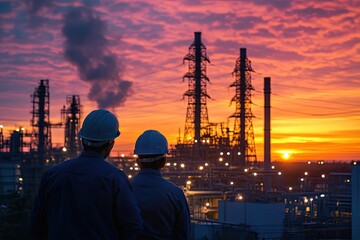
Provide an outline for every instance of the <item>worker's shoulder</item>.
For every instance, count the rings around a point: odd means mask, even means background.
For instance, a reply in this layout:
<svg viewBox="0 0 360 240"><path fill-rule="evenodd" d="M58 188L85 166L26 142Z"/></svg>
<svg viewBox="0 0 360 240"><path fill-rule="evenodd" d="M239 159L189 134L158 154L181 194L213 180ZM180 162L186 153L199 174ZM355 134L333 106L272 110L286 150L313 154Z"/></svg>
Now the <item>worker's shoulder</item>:
<svg viewBox="0 0 360 240"><path fill-rule="evenodd" d="M163 184L170 190L178 194L184 194L182 189L173 183L165 179L164 178Z"/></svg>
<svg viewBox="0 0 360 240"><path fill-rule="evenodd" d="M80 157L77 157L72 159L65 161L48 169L46 172L49 175L57 174L63 172L79 174L93 174L103 176L109 178L113 177L122 178L126 177L125 173L110 163L101 159L88 159Z"/></svg>

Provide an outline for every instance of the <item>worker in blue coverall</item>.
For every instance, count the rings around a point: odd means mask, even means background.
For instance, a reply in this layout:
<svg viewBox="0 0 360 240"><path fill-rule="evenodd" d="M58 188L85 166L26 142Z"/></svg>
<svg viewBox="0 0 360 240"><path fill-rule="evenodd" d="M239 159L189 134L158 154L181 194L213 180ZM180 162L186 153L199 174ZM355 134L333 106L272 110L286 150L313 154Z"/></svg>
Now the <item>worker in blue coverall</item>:
<svg viewBox="0 0 360 240"><path fill-rule="evenodd" d="M30 231L34 239L68 240L79 239L104 239L108 240L117 239L138 239L138 233L143 229L143 221L127 176L121 171L104 160L107 158L114 145L114 139L120 135L119 123L115 115L106 110L99 109L91 112L85 119L78 135L82 140L84 151L76 158L64 162L51 168L43 174L30 219Z"/></svg>
<svg viewBox="0 0 360 240"><path fill-rule="evenodd" d="M183 190L161 176L160 169L164 167L166 160L166 155L168 152L168 144L166 138L159 132L155 130L147 130L139 136L136 142L134 152L138 157L137 162L140 167L140 171L131 181L135 196L142 213L144 221L144 229L139 238L145 240L155 239L158 240L175 240L190 239L191 224L188 205Z"/></svg>

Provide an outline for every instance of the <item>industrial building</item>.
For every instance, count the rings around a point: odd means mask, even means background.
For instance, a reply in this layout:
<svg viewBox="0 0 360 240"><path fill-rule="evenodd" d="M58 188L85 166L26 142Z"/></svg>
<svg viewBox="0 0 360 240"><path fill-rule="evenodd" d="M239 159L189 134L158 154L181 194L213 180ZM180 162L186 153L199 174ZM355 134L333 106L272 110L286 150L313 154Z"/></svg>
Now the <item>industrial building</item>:
<svg viewBox="0 0 360 240"><path fill-rule="evenodd" d="M299 163L294 171L280 163L271 161L271 134L270 130L271 118L271 77L264 77L264 161L258 161L256 154L254 133L252 121L251 100L253 87L251 74L253 70L245 48L241 48L233 70L234 80L229 86L235 91L232 100L235 104L234 113L228 117L227 124L209 122L209 114L207 108L207 100L210 96L206 88L210 78L207 74L207 64L210 62L206 47L201 39L201 32L195 32L193 41L183 59L188 65L188 70L182 78L188 82L188 88L184 95L188 100L184 133L170 151L167 164L163 170L163 176L184 189L190 207L193 223L192 239L314 239L341 236L351 239L351 216L352 208L351 193L352 185L351 164L318 162ZM1 214L8 217L10 213L9 206L20 196L31 201L43 172L47 168L77 155L82 150L77 135L81 122L81 107L79 95L66 96L66 103L61 110L61 121L54 123L50 121L50 88L48 79L42 79L31 96L31 121L32 131L29 132L20 127L12 133L9 139L5 139L0 127L0 178ZM111 159L112 163L125 172L130 179L139 170L133 156L118 156ZM64 145L57 148L51 145L51 128L64 128ZM23 204L24 209L30 205ZM25 210L22 216L27 216ZM353 236L359 233L353 231Z"/></svg>

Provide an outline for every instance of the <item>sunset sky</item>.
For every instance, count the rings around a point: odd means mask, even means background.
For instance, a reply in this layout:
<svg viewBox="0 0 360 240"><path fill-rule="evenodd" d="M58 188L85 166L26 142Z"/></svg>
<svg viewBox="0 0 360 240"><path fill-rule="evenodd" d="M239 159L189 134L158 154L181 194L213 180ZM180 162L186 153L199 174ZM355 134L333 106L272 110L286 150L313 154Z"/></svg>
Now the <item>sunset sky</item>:
<svg viewBox="0 0 360 240"><path fill-rule="evenodd" d="M50 79L50 121L56 123L60 121L60 110L66 102L66 96L80 94L83 116L98 107L106 108L116 113L120 121L121 135L116 144L114 154L131 153L137 136L147 129L157 129L166 135L170 144L175 144L179 134L184 132L187 101L182 95L187 89L187 82L181 79L189 68L183 59L194 39L194 32L202 32L202 39L211 62L207 67L207 75L211 81L206 90L211 97L207 102L209 117L211 123L225 122L235 111L235 104L230 105L230 101L236 92L228 86L235 80L231 73L239 56L239 48L247 48L247 54L253 68L252 83L255 89L252 93L255 141L258 160L263 161L264 98L263 93L263 77L271 77L272 83L271 107L272 160L281 160L284 153L291 160L360 160L360 0L255 0L251 1L237 0L183 0L153 0L149 1L121 0L1 0L0 5L0 120L6 134L20 126L30 130L30 96L41 79ZM53 130L53 143L61 145L63 141L63 130Z"/></svg>

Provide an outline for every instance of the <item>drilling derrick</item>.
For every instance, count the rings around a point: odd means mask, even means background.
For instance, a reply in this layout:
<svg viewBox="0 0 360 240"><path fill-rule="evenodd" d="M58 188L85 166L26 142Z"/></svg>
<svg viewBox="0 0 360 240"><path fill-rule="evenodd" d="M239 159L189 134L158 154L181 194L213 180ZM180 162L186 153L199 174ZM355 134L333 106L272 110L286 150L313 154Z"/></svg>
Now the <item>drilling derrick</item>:
<svg viewBox="0 0 360 240"><path fill-rule="evenodd" d="M77 134L79 130L80 124L80 112L81 114L80 105L80 96L78 95L73 95L71 96L67 96L66 101L67 106L66 109L64 105L64 107L61 111L62 118L64 123L65 123L65 144L64 144L69 157L71 158L75 156L79 153L80 149L80 140Z"/></svg>
<svg viewBox="0 0 360 240"><path fill-rule="evenodd" d="M211 98L207 95L206 85L209 80L206 74L206 63L210 61L206 53L206 48L201 41L201 32L194 32L195 39L189 48L189 53L183 59L188 61L188 67L189 71L184 75L183 79L188 78L188 89L183 95L188 97L188 102L184 134L184 144L195 144L195 146L200 145L204 137L206 130L206 128L209 124L207 105L207 98ZM196 156L198 153L196 150Z"/></svg>
<svg viewBox="0 0 360 240"><path fill-rule="evenodd" d="M47 79L45 80L40 80L40 85L36 88L34 93L35 94L31 95L32 101L32 112L31 110L32 116L31 125L33 129L32 132L33 132L32 136L31 147L33 148L35 147L37 151L38 157L36 161L41 164L45 163L45 159L50 151L51 147L51 129L49 119L50 119L49 112L50 114L49 93L49 80Z"/></svg>
<svg viewBox="0 0 360 240"><path fill-rule="evenodd" d="M246 161L247 162L255 162L257 161L253 128L252 119L254 117L251 110L251 91L254 90L253 86L251 84L251 73L252 69L251 64L246 55L246 48L240 48L240 57L236 60L236 64L233 73L235 76L235 81L229 87L235 87L236 91L235 95L232 100L236 103L236 109L234 114L229 117L234 119L234 123L233 134L231 144L236 150L240 152L240 165L244 165Z"/></svg>

